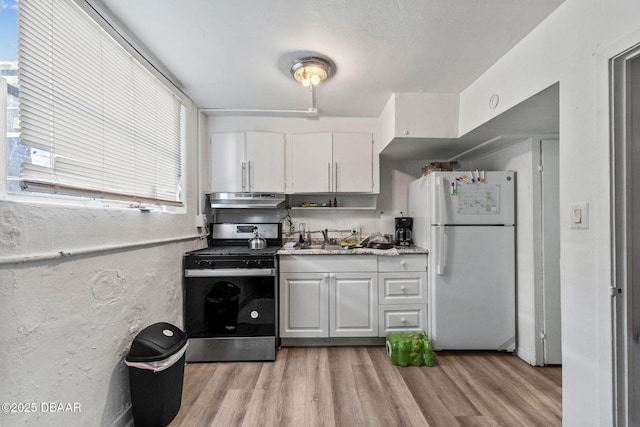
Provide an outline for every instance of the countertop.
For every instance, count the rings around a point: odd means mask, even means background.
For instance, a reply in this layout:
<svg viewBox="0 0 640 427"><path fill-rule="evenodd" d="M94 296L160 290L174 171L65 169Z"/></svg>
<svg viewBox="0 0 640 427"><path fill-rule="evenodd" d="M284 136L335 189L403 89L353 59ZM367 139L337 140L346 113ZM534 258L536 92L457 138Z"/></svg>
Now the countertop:
<svg viewBox="0 0 640 427"><path fill-rule="evenodd" d="M362 248L345 249L337 245L333 245L324 249L318 248L308 248L302 249L298 248L292 249L283 249L278 250L277 255L369 255L392 256L396 256L406 254L428 254L428 250L417 246L399 247L395 247L387 250Z"/></svg>

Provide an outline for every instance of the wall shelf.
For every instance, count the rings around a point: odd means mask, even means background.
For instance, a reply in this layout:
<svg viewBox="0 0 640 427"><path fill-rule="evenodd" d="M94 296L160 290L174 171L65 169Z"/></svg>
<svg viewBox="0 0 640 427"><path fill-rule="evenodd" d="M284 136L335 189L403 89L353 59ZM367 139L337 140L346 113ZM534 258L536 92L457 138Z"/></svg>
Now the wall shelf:
<svg viewBox="0 0 640 427"><path fill-rule="evenodd" d="M321 194L292 194L288 195L289 209L294 210L299 212L303 211L316 213L321 212L360 211L374 211L377 207L377 194L358 194L325 193ZM335 198L337 202L337 207L327 206L299 206L303 203L327 203L334 200Z"/></svg>
<svg viewBox="0 0 640 427"><path fill-rule="evenodd" d="M352 207L305 207L293 206L289 208L292 210L307 211L311 212L312 211L323 211L327 212L344 211L372 211L377 208L374 206L362 206L358 207L354 206Z"/></svg>

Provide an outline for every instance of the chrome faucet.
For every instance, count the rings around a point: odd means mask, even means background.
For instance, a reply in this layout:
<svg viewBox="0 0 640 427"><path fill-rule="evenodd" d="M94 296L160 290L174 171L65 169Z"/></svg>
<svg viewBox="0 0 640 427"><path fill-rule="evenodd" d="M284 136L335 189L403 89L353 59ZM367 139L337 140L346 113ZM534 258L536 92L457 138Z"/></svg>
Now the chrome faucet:
<svg viewBox="0 0 640 427"><path fill-rule="evenodd" d="M321 230L323 237L323 247L329 244L328 229L323 229L325 230Z"/></svg>

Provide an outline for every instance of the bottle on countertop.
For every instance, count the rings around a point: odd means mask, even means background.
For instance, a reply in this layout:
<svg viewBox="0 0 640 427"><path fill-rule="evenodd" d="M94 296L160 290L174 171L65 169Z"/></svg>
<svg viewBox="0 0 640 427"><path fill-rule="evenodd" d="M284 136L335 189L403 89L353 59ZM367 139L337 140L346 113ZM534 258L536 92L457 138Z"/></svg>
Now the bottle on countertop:
<svg viewBox="0 0 640 427"><path fill-rule="evenodd" d="M334 196L333 203L333 207L337 207L338 206L337 202L337 198L335 197Z"/></svg>
<svg viewBox="0 0 640 427"><path fill-rule="evenodd" d="M303 238L305 225L304 223L301 223L299 227L299 236L298 243L302 246L303 246L305 242L304 237Z"/></svg>

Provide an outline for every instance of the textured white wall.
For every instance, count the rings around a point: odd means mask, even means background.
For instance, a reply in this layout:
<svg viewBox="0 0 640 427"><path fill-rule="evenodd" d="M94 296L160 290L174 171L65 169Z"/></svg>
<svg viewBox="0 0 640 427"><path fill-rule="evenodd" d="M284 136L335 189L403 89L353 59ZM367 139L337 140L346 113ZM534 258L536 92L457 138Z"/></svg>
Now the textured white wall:
<svg viewBox="0 0 640 427"><path fill-rule="evenodd" d="M639 21L640 3L635 0L567 0L538 27L461 94L460 129L463 134L552 84L559 82L560 94L560 187L563 377L563 424L570 426L605 426L613 424L613 403L611 327L612 323L611 300L609 290L611 274L610 251L610 215L607 74L607 58L640 41ZM571 230L569 226L570 203L589 202L591 223L589 230ZM488 109L488 101L493 92L500 95L500 104L496 110Z"/></svg>
<svg viewBox="0 0 640 427"><path fill-rule="evenodd" d="M0 387L3 402L37 402L39 410L42 403L80 403L81 413L1 413L0 420L1 425L64 425L68 426L109 425L127 411L130 404L128 373L123 361L134 336L143 328L160 320L182 326L181 254L196 247L195 242L165 245L104 255L28 263L15 266L4 266L0 272L2 343L0 349L3 377Z"/></svg>

